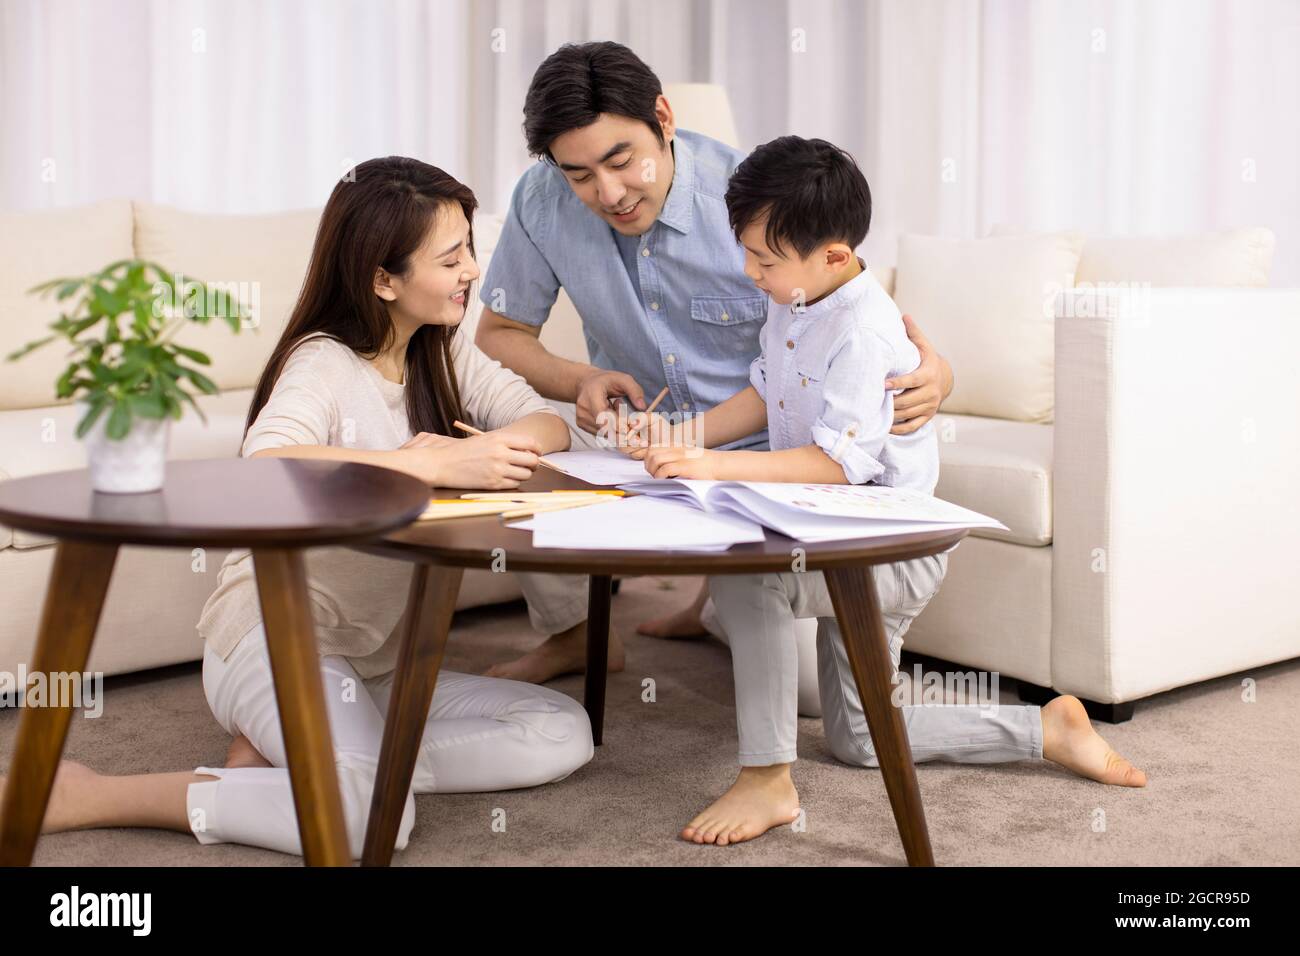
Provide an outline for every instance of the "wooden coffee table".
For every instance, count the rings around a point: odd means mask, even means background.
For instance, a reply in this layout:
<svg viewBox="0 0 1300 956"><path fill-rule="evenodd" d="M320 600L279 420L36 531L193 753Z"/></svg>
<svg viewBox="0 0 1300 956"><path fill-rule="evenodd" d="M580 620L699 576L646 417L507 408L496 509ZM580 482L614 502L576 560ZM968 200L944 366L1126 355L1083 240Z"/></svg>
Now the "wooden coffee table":
<svg viewBox="0 0 1300 956"><path fill-rule="evenodd" d="M84 673L119 546L252 548L254 563L305 861L309 865L347 865L351 863L321 682L318 653L301 552L306 547L353 544L382 535L412 521L424 510L430 494L427 485L400 472L359 464L264 458L168 462L164 489L154 493L122 495L93 493L85 470L39 475L0 483L0 524L59 539L31 668L32 673ZM30 865L70 722L71 706L23 708L0 818L0 865Z"/></svg>
<svg viewBox="0 0 1300 956"><path fill-rule="evenodd" d="M506 571L590 574L587 669L584 701L597 745L602 740L611 580L614 575L709 575L790 571L795 548L803 548L807 571L824 571L906 856L911 865L933 865L933 856L910 749L900 711L891 702L893 668L870 566L938 554L960 541L965 531L943 531L807 545L769 531L763 543L737 545L723 553L534 549L531 532L508 527L498 516L416 523L357 546L369 553L406 560L415 564L384 735L362 865L387 865L391 859L464 568L491 568L503 557ZM520 490L589 489L595 486L541 469ZM433 489L435 498L459 497L463 489Z"/></svg>

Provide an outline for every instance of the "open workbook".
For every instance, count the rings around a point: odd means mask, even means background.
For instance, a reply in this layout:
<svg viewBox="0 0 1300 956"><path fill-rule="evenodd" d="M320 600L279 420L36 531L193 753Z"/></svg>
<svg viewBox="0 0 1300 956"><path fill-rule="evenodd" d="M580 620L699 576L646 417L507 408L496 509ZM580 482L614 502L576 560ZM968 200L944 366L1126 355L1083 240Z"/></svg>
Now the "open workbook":
<svg viewBox="0 0 1300 956"><path fill-rule="evenodd" d="M737 515L792 538L806 542L840 540L931 530L994 528L1006 530L997 520L928 495L906 489L867 485L819 484L648 478L619 485L624 490L688 504L708 513Z"/></svg>

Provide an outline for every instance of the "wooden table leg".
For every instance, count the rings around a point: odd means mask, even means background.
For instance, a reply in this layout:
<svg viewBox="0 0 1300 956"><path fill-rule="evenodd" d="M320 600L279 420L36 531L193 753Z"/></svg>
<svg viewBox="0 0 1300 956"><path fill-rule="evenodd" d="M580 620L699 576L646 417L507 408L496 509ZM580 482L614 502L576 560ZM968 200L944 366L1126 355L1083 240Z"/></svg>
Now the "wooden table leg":
<svg viewBox="0 0 1300 956"><path fill-rule="evenodd" d="M901 712L891 701L893 670L877 592L869 566L828 569L825 576L896 822L909 866L934 866L934 860L910 746Z"/></svg>
<svg viewBox="0 0 1300 956"><path fill-rule="evenodd" d="M32 662L31 674L84 674L118 550L117 545L62 540L57 546ZM55 706L24 707L21 712L14 751L0 811L0 866L27 866L31 863L57 769L67 737L73 707L66 701L57 701ZM17 694L26 694L27 687L17 687Z"/></svg>
<svg viewBox="0 0 1300 956"><path fill-rule="evenodd" d="M362 859L362 866L390 866L401 820L425 728L463 574L463 569L419 564L414 567L404 616L404 627L385 724Z"/></svg>
<svg viewBox="0 0 1300 956"><path fill-rule="evenodd" d="M608 645L612 580L609 575L591 575L589 586L589 609L586 629L587 659L584 686L584 707L589 717L594 745L602 745L608 664Z"/></svg>
<svg viewBox="0 0 1300 956"><path fill-rule="evenodd" d="M301 552L295 549L254 548L253 558L279 713L305 863L311 866L347 866L351 859L324 696L318 648Z"/></svg>

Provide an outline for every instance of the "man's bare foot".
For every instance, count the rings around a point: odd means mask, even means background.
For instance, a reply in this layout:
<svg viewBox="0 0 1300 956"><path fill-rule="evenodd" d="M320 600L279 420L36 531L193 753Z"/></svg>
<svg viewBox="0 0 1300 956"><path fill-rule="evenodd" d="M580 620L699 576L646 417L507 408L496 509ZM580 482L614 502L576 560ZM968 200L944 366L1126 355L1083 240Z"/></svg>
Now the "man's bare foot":
<svg viewBox="0 0 1300 956"><path fill-rule="evenodd" d="M61 760L57 769L41 830L44 834L91 827L99 825L93 809L95 803L94 799L101 776L86 766L69 760ZM8 778L0 776L0 795L3 794Z"/></svg>
<svg viewBox="0 0 1300 956"><path fill-rule="evenodd" d="M224 767L229 768L260 767L271 767L272 765L254 746L245 735L240 734L233 739L229 747Z"/></svg>
<svg viewBox="0 0 1300 956"><path fill-rule="evenodd" d="M799 797L790 775L790 763L764 767L742 767L737 780L725 794L691 821L681 832L681 838L700 844L710 843L720 846L751 840L774 827L790 824L798 817Z"/></svg>
<svg viewBox="0 0 1300 956"><path fill-rule="evenodd" d="M670 639L686 639L706 636L708 632L702 622L702 612L708 597L707 582L702 582L701 587L692 604L668 615L643 622L636 627L637 633L654 637Z"/></svg>
<svg viewBox="0 0 1300 956"><path fill-rule="evenodd" d="M1093 727L1082 703L1076 697L1065 695L1055 698L1041 708L1043 731L1043 756L1082 776L1107 784L1131 787L1144 787L1147 781L1146 774L1112 749Z"/></svg>
<svg viewBox="0 0 1300 956"><path fill-rule="evenodd" d="M485 676L502 678L539 684L564 675L586 672L587 648L586 621L573 628L550 636L540 645L516 660L494 665L485 672ZM625 666L625 652L617 631L611 627L609 631L607 662L607 672L621 672Z"/></svg>

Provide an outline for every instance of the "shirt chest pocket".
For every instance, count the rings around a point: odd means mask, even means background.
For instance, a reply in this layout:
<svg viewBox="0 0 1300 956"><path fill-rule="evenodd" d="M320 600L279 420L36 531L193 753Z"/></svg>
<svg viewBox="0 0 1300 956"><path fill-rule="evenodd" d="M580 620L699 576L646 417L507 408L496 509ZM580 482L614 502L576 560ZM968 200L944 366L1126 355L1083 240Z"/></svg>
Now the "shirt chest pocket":
<svg viewBox="0 0 1300 956"><path fill-rule="evenodd" d="M785 395L786 410L797 415L801 423L809 427L821 416L824 403L824 389L828 366L825 357L804 356L796 354L789 366L790 370L784 391Z"/></svg>
<svg viewBox="0 0 1300 956"><path fill-rule="evenodd" d="M758 334L767 313L767 295L760 294L747 296L693 296L690 302L691 330L706 357L748 363L759 353Z"/></svg>

